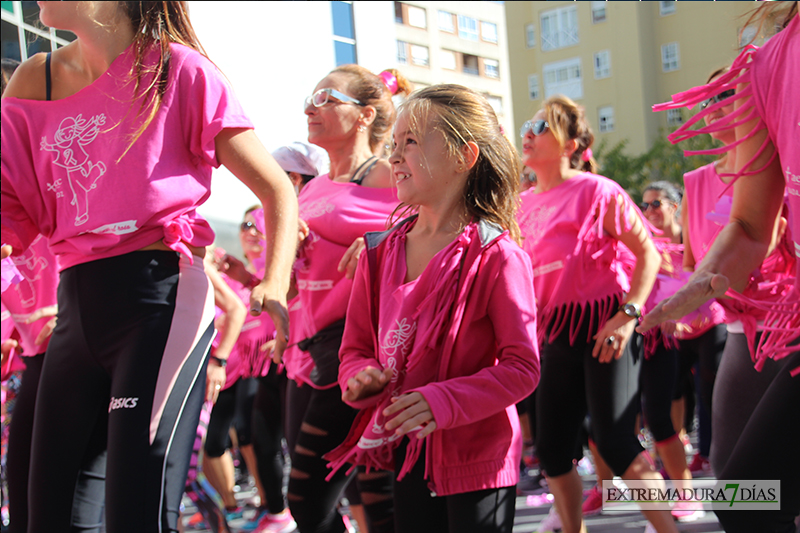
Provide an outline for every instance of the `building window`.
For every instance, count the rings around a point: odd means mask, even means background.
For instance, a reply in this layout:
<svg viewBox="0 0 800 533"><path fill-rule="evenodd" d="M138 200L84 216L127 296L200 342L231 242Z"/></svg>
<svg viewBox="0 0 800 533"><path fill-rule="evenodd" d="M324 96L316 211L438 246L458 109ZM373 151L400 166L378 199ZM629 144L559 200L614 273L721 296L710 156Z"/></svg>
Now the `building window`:
<svg viewBox="0 0 800 533"><path fill-rule="evenodd" d="M548 51L553 50L577 44L579 40L578 37L577 10L575 6L569 6L545 12L541 14L541 29L542 51Z"/></svg>
<svg viewBox="0 0 800 533"><path fill-rule="evenodd" d="M525 28L526 44L526 48L530 49L535 47L536 43L535 28L535 24L526 24Z"/></svg>
<svg viewBox="0 0 800 533"><path fill-rule="evenodd" d="M452 51L448 50L440 50L440 58L441 68L449 70L457 70L457 64L456 53Z"/></svg>
<svg viewBox="0 0 800 533"><path fill-rule="evenodd" d="M429 52L428 48L424 46L416 45L410 45L411 56L411 60L412 64L419 66L429 66Z"/></svg>
<svg viewBox="0 0 800 533"><path fill-rule="evenodd" d="M663 16L675 13L676 7L676 1L659 1L659 7L660 15Z"/></svg>
<svg viewBox="0 0 800 533"><path fill-rule="evenodd" d="M555 94L562 94L573 99L579 99L583 97L582 76L580 58L573 58L573 59L547 64L543 68L544 74L545 96L548 98Z"/></svg>
<svg viewBox="0 0 800 533"><path fill-rule="evenodd" d="M450 33L455 33L455 27L453 18L453 14L445 11L438 11L438 26L440 30Z"/></svg>
<svg viewBox="0 0 800 533"><path fill-rule="evenodd" d="M395 22L398 24L403 24L404 22L403 11L403 6L402 2L398 2L396 1L394 2L395 12Z"/></svg>
<svg viewBox="0 0 800 533"><path fill-rule="evenodd" d="M38 20L39 7L36 2L2 1L2 57L16 60L22 62L38 52L49 52L67 44L77 38L72 32L42 27Z"/></svg>
<svg viewBox="0 0 800 533"><path fill-rule="evenodd" d="M357 56L353 17L353 9L352 2L336 1L332 1L331 5L333 24L333 33L335 62L337 66L345 64L352 64L357 63Z"/></svg>
<svg viewBox="0 0 800 533"><path fill-rule="evenodd" d="M497 115L499 116L504 114L503 109L503 102L501 97L497 96L489 95L485 95L486 99Z"/></svg>
<svg viewBox="0 0 800 533"><path fill-rule="evenodd" d="M466 74L475 75L479 75L478 57L473 55L467 54L463 54L463 61L462 72Z"/></svg>
<svg viewBox="0 0 800 533"><path fill-rule="evenodd" d="M610 76L610 53L607 49L594 54L594 75L595 79L602 79Z"/></svg>
<svg viewBox="0 0 800 533"><path fill-rule="evenodd" d="M614 130L614 112L613 107L610 106L598 107L598 116L599 132L603 133L610 132Z"/></svg>
<svg viewBox="0 0 800 533"><path fill-rule="evenodd" d="M459 36L467 40L478 41L478 21L474 18L458 15L458 24Z"/></svg>
<svg viewBox="0 0 800 533"><path fill-rule="evenodd" d="M427 28L426 12L425 9L414 6L407 6L408 12L408 23L410 26L425 29Z"/></svg>
<svg viewBox="0 0 800 533"><path fill-rule="evenodd" d="M606 20L606 1L592 1L591 5L592 19L592 23L595 24Z"/></svg>
<svg viewBox="0 0 800 533"><path fill-rule="evenodd" d="M680 126L684 122L683 118L682 109L671 109L667 111L667 120L668 126L673 127Z"/></svg>
<svg viewBox="0 0 800 533"><path fill-rule="evenodd" d="M397 62L400 64L408 64L408 43L398 40L397 43Z"/></svg>
<svg viewBox="0 0 800 533"><path fill-rule="evenodd" d="M529 100L536 100L540 98L540 93L538 75L536 74L532 74L528 76L528 82Z"/></svg>
<svg viewBox="0 0 800 533"><path fill-rule="evenodd" d="M497 24L481 21L481 37L483 41L496 44L498 41L497 28Z"/></svg>
<svg viewBox="0 0 800 533"><path fill-rule="evenodd" d="M662 68L663 72L668 72L678 70L680 66L679 47L677 42L673 42L661 46L662 64Z"/></svg>
<svg viewBox="0 0 800 533"><path fill-rule="evenodd" d="M483 62L484 64L484 76L491 78L499 79L499 61L497 60L484 58Z"/></svg>

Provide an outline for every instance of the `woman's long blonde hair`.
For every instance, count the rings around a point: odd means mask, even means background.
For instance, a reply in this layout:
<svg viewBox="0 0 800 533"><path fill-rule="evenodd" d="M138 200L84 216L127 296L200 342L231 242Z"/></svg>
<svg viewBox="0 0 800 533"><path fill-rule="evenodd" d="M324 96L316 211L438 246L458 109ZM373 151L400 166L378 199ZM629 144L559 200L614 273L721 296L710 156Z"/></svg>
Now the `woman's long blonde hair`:
<svg viewBox="0 0 800 533"><path fill-rule="evenodd" d="M589 157L584 157L585 152L593 145L594 135L586 118L584 108L569 98L563 95L555 95L545 100L543 107L550 130L563 149L569 140L576 140L577 146L570 159L570 167L592 173L597 173L597 164L593 156Z"/></svg>

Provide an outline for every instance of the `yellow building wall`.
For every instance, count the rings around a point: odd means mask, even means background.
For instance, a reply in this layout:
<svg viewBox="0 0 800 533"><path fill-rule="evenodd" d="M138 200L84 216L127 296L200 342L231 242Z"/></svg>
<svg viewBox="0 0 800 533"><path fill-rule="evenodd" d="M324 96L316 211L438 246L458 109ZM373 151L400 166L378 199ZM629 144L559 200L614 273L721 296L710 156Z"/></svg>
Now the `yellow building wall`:
<svg viewBox="0 0 800 533"><path fill-rule="evenodd" d="M596 137L596 146L605 140L609 147L624 139L628 140L626 152L632 155L646 151L668 127L666 113L653 113L650 106L667 100L673 94L705 82L710 72L731 62L737 54L739 31L746 17L741 17L756 7L755 2L676 2L674 14L660 15L658 2L634 2L614 1L606 2L606 21L592 24L592 2L505 2L514 118L516 130L541 107L545 95L544 64L579 57L582 69L583 97L577 101L583 105ZM575 5L577 10L578 44L549 51L542 51L540 13L568 5ZM679 69L671 72L662 72L661 45L678 42L680 63ZM594 52L610 51L611 76L597 81L594 77ZM603 133L598 132L598 107L612 106L614 110L614 131ZM540 98L532 101L528 94L528 74L538 74ZM525 25L535 24L536 46L526 49ZM684 119L689 119L689 113L684 110ZM518 134L517 147L522 147Z"/></svg>

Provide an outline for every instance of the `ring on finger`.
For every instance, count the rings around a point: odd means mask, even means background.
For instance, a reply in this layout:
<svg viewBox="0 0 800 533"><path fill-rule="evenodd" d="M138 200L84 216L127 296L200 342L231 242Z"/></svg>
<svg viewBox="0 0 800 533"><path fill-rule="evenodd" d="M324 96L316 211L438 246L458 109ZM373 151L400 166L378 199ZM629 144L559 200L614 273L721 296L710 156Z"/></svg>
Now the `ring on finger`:
<svg viewBox="0 0 800 533"><path fill-rule="evenodd" d="M607 337L605 340L605 344L609 346L612 346L614 343L616 339L614 335Z"/></svg>

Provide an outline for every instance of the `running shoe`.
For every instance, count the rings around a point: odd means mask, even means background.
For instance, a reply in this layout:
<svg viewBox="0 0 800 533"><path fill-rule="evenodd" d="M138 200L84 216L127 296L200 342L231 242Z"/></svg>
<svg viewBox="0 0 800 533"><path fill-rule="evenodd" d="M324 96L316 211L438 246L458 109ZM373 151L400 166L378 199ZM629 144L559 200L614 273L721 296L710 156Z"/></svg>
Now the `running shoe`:
<svg viewBox="0 0 800 533"><path fill-rule="evenodd" d="M198 511L193 515L189 519L185 525L190 529L195 530L202 530L209 529L208 523L206 522L202 513Z"/></svg>
<svg viewBox="0 0 800 533"><path fill-rule="evenodd" d="M227 522L229 522L243 518L244 508L240 506L233 509L225 508L225 518Z"/></svg>
<svg viewBox="0 0 800 533"><path fill-rule="evenodd" d="M268 514L264 516L255 531L255 533L290 533L296 530L297 525L288 509L277 515Z"/></svg>
<svg viewBox="0 0 800 533"><path fill-rule="evenodd" d="M251 532L258 528L260 524L264 517L268 515L268 510L265 505L265 507L257 509L255 515L244 524L240 529L240 531L245 532Z"/></svg>
<svg viewBox="0 0 800 533"><path fill-rule="evenodd" d="M705 512L699 502L682 501L678 501L671 510L671 513L674 519L682 523L695 521L705 516Z"/></svg>
<svg viewBox="0 0 800 533"><path fill-rule="evenodd" d="M587 496L582 505L582 512L584 517L587 517L599 515L602 511L602 506L603 502L602 497L602 492L599 486L597 484L587 492Z"/></svg>
<svg viewBox="0 0 800 533"><path fill-rule="evenodd" d="M689 469L693 476L693 477L708 476L713 476L713 471L709 461L707 457L703 457L699 454L696 454L692 461L689 465Z"/></svg>
<svg viewBox="0 0 800 533"><path fill-rule="evenodd" d="M552 506L550 511L546 518L540 523L537 533L553 533L560 532L563 527L559 516L557 513L555 506Z"/></svg>

